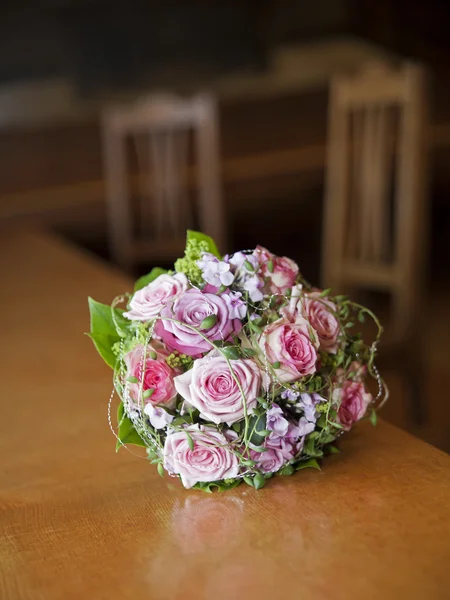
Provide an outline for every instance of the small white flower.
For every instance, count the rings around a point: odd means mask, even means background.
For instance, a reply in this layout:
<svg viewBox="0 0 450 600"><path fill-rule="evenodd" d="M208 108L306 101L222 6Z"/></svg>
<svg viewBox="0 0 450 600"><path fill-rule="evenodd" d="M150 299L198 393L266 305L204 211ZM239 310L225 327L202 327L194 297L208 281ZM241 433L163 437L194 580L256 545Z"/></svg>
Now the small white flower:
<svg viewBox="0 0 450 600"><path fill-rule="evenodd" d="M161 407L153 406L150 402L144 407L144 412L149 418L151 425L156 429L162 429L166 427L173 421L174 417Z"/></svg>

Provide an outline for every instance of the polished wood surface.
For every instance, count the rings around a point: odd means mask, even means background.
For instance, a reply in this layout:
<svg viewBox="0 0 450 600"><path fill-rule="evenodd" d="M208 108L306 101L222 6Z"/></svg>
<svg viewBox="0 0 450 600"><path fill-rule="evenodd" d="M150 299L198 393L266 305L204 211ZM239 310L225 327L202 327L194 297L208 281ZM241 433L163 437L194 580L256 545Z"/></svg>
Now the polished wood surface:
<svg viewBox="0 0 450 600"><path fill-rule="evenodd" d="M121 450L117 455L107 421L107 403L111 388L111 373L96 355L89 339L81 334L88 329L87 294L105 302L131 286L128 280L86 254L79 253L62 242L31 232L7 233L0 239L0 279L2 287L1 333L0 508L0 599L207 599L251 598L370 599L448 599L450 590L450 457L384 422L375 428L363 423L341 441L342 453L326 460L322 472L304 471L292 477L278 477L259 493L245 486L224 494L208 496L196 491L185 491L176 479L160 478L146 461Z"/></svg>

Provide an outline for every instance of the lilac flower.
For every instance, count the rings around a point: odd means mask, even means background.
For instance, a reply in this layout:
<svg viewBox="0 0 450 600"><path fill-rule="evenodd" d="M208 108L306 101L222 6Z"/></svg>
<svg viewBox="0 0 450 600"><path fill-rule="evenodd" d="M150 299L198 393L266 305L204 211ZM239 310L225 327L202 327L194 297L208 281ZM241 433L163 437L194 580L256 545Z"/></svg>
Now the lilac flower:
<svg viewBox="0 0 450 600"><path fill-rule="evenodd" d="M144 407L144 412L149 418L151 425L156 429L163 429L173 421L174 417L162 408L149 403Z"/></svg>
<svg viewBox="0 0 450 600"><path fill-rule="evenodd" d="M263 295L260 288L262 288L264 284L263 280L256 275L253 275L247 279L243 283L243 289L249 292L250 299L254 302L258 302L263 299Z"/></svg>
<svg viewBox="0 0 450 600"><path fill-rule="evenodd" d="M308 421L315 423L317 418L316 405L323 402L326 402L326 399L321 396L317 393L310 394L306 393L300 394L300 400L295 406L303 410L305 416Z"/></svg>
<svg viewBox="0 0 450 600"><path fill-rule="evenodd" d="M295 401L299 396L299 392L297 392L289 388L285 388L281 394L281 398L287 400L291 401Z"/></svg>
<svg viewBox="0 0 450 600"><path fill-rule="evenodd" d="M315 427L315 422L309 422L306 417L305 418L304 416L300 418L298 426L299 435L303 437L304 436L314 431Z"/></svg>
<svg viewBox="0 0 450 600"><path fill-rule="evenodd" d="M231 293L223 294L222 297L228 306L230 318L235 319L244 319L247 313L247 306L245 302L241 300L242 294L239 292L229 292Z"/></svg>
<svg viewBox="0 0 450 600"><path fill-rule="evenodd" d="M235 254L225 257L225 261L234 267L235 279L235 285L240 288L248 292L252 302L258 302L263 299L263 295L261 289L264 285L264 279L256 274L260 267L259 259L257 254L245 254L242 252L236 252Z"/></svg>
<svg viewBox="0 0 450 600"><path fill-rule="evenodd" d="M234 279L234 275L231 271L230 264L224 261L220 261L213 255L209 253L203 253L202 259L197 261L197 265L202 271L202 276L205 281L211 285L218 287L222 285L226 286L230 286Z"/></svg>
<svg viewBox="0 0 450 600"><path fill-rule="evenodd" d="M273 404L266 414L266 428L273 432L271 436L273 435L277 437L285 437L288 431L289 425L289 421L285 418L282 410L277 404Z"/></svg>
<svg viewBox="0 0 450 600"><path fill-rule="evenodd" d="M243 270L247 272L252 272L256 271L259 267L259 261L257 255L253 254L245 254L242 252L238 252L224 259L232 265L235 266L237 270ZM245 263L247 262L253 267L250 270Z"/></svg>

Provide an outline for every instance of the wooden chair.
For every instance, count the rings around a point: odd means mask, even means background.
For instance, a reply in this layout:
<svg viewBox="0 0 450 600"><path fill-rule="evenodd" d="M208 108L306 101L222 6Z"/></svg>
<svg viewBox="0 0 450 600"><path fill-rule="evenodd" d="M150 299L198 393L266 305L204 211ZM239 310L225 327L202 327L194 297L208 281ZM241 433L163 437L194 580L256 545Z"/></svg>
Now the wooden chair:
<svg viewBox="0 0 450 600"><path fill-rule="evenodd" d="M419 329L418 321L424 285L425 248L427 229L425 138L426 118L426 87L424 70L418 66L408 63L396 70L379 64L353 76L341 75L332 80L329 107L329 131L322 259L323 285L338 291L361 289L381 290L392 294L392 320L390 328L390 343L405 349ZM407 353L419 352L419 346L407 349ZM415 411L417 421L420 410L416 402ZM419 369L416 363L412 370Z"/></svg>
<svg viewBox="0 0 450 600"><path fill-rule="evenodd" d="M199 95L189 99L183 99L170 95L157 95L138 101L135 105L107 109L103 117L103 135L110 245L112 257L122 268L130 270L140 262L171 262L184 251L186 228L197 228L213 237L221 249L226 247L226 233L219 172L219 149L216 107L214 99L208 95ZM137 175L130 177L127 143L130 139L137 158ZM196 167L188 164L190 138L196 158ZM190 195L195 182L198 191L196 201L191 202ZM140 201L132 203L136 195Z"/></svg>

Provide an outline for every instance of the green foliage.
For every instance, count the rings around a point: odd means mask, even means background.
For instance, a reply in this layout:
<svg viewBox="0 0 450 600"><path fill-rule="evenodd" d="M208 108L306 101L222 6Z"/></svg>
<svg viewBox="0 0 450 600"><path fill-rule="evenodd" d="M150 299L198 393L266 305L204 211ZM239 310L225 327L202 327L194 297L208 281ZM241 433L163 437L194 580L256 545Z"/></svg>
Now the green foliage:
<svg viewBox="0 0 450 600"><path fill-rule="evenodd" d="M213 239L209 236L200 232L195 231L191 230L187 230L187 243L194 241L195 242L204 244L207 248L206 251L214 255L221 260L222 257Z"/></svg>
<svg viewBox="0 0 450 600"><path fill-rule="evenodd" d="M317 460L312 458L311 459L304 461L299 462L295 467L296 471L301 470L307 468L313 468L318 470L322 470Z"/></svg>
<svg viewBox="0 0 450 600"><path fill-rule="evenodd" d="M127 445L131 444L145 447L146 445L143 440L135 429L132 422L125 413L123 403L121 402L118 408L117 418L118 424L118 438L116 445L116 452L120 449L123 444Z"/></svg>
<svg viewBox="0 0 450 600"><path fill-rule="evenodd" d="M260 473L256 473L253 479L253 484L256 490L258 490L265 486L266 480L262 474Z"/></svg>
<svg viewBox="0 0 450 600"><path fill-rule="evenodd" d="M226 346L221 349L221 351L224 355L224 356L230 360L237 360L241 357L239 349L234 346Z"/></svg>
<svg viewBox="0 0 450 600"><path fill-rule="evenodd" d="M158 267L154 267L149 273L141 277L135 282L134 289L135 292L143 288L147 285L152 282L158 277L163 274L169 273L168 271L162 268Z"/></svg>
<svg viewBox="0 0 450 600"><path fill-rule="evenodd" d="M212 328L217 322L217 316L216 314L212 314L204 318L200 325L200 329L202 330L206 330Z"/></svg>
<svg viewBox="0 0 450 600"><path fill-rule="evenodd" d="M114 369L116 365L117 358L113 348L120 340L127 336L132 323L123 317L123 310L99 303L91 298L88 299L90 314L90 332L88 335L92 340L99 354L110 367Z"/></svg>
<svg viewBox="0 0 450 600"><path fill-rule="evenodd" d="M249 442L255 446L260 446L264 442L265 438L264 432L266 431L266 414L260 415L254 415L249 418L249 427L250 435Z"/></svg>
<svg viewBox="0 0 450 600"><path fill-rule="evenodd" d="M192 489L197 489L207 493L212 493L215 491L220 492L232 489L236 487L241 483L241 479L235 479L233 480L225 480L213 482L199 482L194 485Z"/></svg>
<svg viewBox="0 0 450 600"><path fill-rule="evenodd" d="M295 468L293 467L294 466L289 464L285 466L279 471L280 476L281 475L291 475L295 472Z"/></svg>

